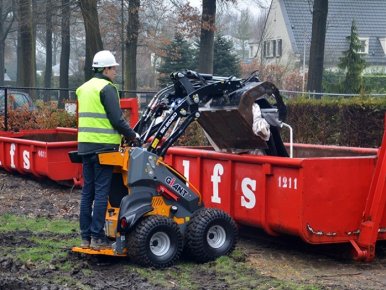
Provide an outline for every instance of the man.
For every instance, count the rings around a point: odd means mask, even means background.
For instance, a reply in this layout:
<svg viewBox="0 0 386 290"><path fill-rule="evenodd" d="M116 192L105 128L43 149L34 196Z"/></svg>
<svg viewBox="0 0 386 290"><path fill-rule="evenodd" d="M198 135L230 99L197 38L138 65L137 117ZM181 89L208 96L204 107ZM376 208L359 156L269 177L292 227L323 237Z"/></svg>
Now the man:
<svg viewBox="0 0 386 290"><path fill-rule="evenodd" d="M124 117L120 107L119 97L117 89L112 83L117 75L116 68L119 65L110 51L104 50L95 54L92 66L96 76L82 85L76 91L78 102L78 153L82 158L84 183L82 193L80 208L80 228L82 241L81 247L86 248L91 247L92 249L99 250L110 247L105 235L104 229L105 215L113 172L113 167L99 164L97 152L111 150L118 150L121 140L121 134L130 141L140 136L131 129Z"/></svg>

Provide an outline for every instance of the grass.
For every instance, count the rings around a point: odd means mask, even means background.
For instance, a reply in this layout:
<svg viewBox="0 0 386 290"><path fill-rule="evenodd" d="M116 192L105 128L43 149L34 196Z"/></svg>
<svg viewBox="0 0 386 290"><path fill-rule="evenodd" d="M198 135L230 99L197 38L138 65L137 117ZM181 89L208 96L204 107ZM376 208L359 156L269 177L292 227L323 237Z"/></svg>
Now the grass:
<svg viewBox="0 0 386 290"><path fill-rule="evenodd" d="M75 245L79 239L69 238L71 239L61 239L61 240L44 237L45 238L40 238L36 236L32 236L30 240L36 244L36 246L29 248L17 248L17 256L21 261L26 262L38 262L42 264L47 264L51 263L53 259L63 258L67 256L67 250L69 247L69 245ZM72 267L67 263L62 263L58 266L63 270L68 270Z"/></svg>
<svg viewBox="0 0 386 290"><path fill-rule="evenodd" d="M7 214L0 216L0 233L9 236L12 241L9 245L3 245L0 249L0 255L15 258L25 264L37 269L56 269L55 275L50 277L64 284L73 285L78 289L87 289L87 287L69 275L77 262L66 259L69 248L79 242L79 238L75 234L78 230L78 223L74 221L59 219L33 218ZM259 270L246 262L246 253L241 249L237 248L230 256L221 257L212 262L199 264L182 259L174 267L158 270L138 267L132 264L123 265L125 272L131 273L136 272L156 288L193 289L201 289L212 286L218 283L220 287L240 290L247 289L282 289L317 290L319 286L300 285L263 275ZM85 276L93 275L93 270L85 268L81 270ZM210 281L206 281L208 277L214 278Z"/></svg>
<svg viewBox="0 0 386 290"><path fill-rule="evenodd" d="M4 246L2 250L6 250L4 254L8 252L15 254L17 259L24 263L33 263L42 267L44 267L51 263L52 259L64 258L67 254L67 250L71 245L75 245L80 239L71 237L71 234L77 231L78 226L76 222L62 219L32 218L13 215L9 214L0 216L0 232L9 234L9 236L17 240L18 236L13 232L27 231L31 232L31 234L26 242L26 246L19 245L15 247L11 245L9 247ZM65 263L59 266L68 269L71 267ZM59 238L54 235L60 235ZM24 234L21 238L24 238Z"/></svg>
<svg viewBox="0 0 386 290"><path fill-rule="evenodd" d="M77 231L78 225L77 221L72 221L61 219L34 218L26 217L28 216L22 217L9 214L4 215L0 216L0 232L17 231L22 231L26 230L31 231L37 233L45 232L49 232L57 234L67 234L72 233Z"/></svg>

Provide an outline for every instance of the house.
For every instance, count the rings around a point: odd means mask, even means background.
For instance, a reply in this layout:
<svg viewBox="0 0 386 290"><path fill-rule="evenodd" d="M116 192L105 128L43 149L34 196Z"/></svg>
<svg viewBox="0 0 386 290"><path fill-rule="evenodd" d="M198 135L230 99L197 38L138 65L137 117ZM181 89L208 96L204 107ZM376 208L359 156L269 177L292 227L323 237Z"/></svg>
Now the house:
<svg viewBox="0 0 386 290"><path fill-rule="evenodd" d="M329 5L326 32L324 64L326 68L336 68L340 58L348 47L348 42L346 38L351 32L352 20L356 23L358 35L362 45L360 52L363 56L370 70L378 72L386 72L386 0L330 0ZM259 50L256 54L264 64L275 63L300 68L308 66L312 27L312 18L313 0L273 0L269 11L264 34Z"/></svg>

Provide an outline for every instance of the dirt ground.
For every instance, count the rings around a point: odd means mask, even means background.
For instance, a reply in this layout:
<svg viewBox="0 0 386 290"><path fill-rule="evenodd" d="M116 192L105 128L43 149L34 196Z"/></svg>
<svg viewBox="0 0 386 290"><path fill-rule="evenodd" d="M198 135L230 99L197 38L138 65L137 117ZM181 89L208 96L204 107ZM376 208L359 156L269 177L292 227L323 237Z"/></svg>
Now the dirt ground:
<svg viewBox="0 0 386 290"><path fill-rule="evenodd" d="M245 252L245 263L259 270L265 282L271 279L278 279L282 281L288 281L294 285L317 285L321 289L386 289L386 243L378 243L377 248L377 258L371 263L361 263L353 261L341 254L349 249L348 245L328 246L316 246L308 245L294 238L282 237L269 237L258 229L246 228L241 228L241 238L237 247ZM125 267L122 275L122 265L128 262L109 258L80 257L69 252L69 245L65 258L52 262L52 267L37 270L32 266L12 258L12 254L4 256L0 254L0 289L74 289L74 286L51 284L49 278L56 273L58 264L71 260L74 266L69 273L62 275L68 275L82 282L80 289L97 289L181 289L177 286L172 284L168 287L156 285L129 267ZM0 215L8 213L29 217L62 217L68 219L77 219L79 211L80 190L68 188L47 180L38 180L8 173L0 170ZM197 267L197 272L192 278L199 282L203 289L229 289L233 288L212 271L206 272ZM0 248L11 244L16 248L20 245L25 246L32 242L27 238L31 233L27 231L21 231L12 236L0 234ZM178 263L173 269L177 271L185 269ZM258 289L277 289L271 286L262 287ZM87 275L80 269L87 269ZM237 287L242 290L249 287ZM73 233L74 238L79 234Z"/></svg>

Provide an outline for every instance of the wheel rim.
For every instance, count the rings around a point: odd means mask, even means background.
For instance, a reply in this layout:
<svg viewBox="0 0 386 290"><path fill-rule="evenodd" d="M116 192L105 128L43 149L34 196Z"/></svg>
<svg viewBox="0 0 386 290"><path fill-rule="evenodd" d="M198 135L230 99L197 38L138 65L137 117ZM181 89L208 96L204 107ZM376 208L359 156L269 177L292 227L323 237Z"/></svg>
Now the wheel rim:
<svg viewBox="0 0 386 290"><path fill-rule="evenodd" d="M162 256L166 254L169 250L171 244L169 236L166 233L162 232L157 232L151 237L150 242L150 249L153 254L157 256Z"/></svg>
<svg viewBox="0 0 386 290"><path fill-rule="evenodd" d="M216 225L210 228L207 234L207 241L209 246L213 248L219 248L223 246L226 241L226 234L225 230L222 226Z"/></svg>

